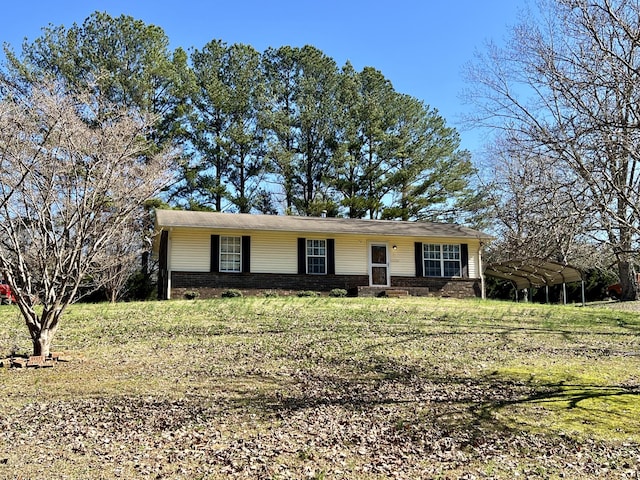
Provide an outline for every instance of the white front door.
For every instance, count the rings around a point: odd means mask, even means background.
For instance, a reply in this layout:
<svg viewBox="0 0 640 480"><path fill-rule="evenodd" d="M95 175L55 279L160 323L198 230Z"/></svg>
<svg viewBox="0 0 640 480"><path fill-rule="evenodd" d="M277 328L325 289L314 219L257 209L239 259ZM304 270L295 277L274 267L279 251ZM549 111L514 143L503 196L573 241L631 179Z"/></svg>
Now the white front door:
<svg viewBox="0 0 640 480"><path fill-rule="evenodd" d="M369 255L370 265L369 269L370 279L370 286L382 286L386 287L390 286L388 245L385 243L370 243L369 248Z"/></svg>

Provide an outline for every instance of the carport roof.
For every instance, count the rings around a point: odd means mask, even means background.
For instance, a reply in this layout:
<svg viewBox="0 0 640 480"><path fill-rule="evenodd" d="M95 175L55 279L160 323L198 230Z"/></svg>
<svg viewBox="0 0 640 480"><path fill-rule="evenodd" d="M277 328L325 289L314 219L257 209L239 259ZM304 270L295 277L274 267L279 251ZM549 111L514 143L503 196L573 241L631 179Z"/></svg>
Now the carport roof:
<svg viewBox="0 0 640 480"><path fill-rule="evenodd" d="M576 268L556 262L534 258L522 260L514 260L505 262L495 263L487 265L484 274L490 276L512 281L518 289L547 286L566 283L579 282L583 280L581 272Z"/></svg>

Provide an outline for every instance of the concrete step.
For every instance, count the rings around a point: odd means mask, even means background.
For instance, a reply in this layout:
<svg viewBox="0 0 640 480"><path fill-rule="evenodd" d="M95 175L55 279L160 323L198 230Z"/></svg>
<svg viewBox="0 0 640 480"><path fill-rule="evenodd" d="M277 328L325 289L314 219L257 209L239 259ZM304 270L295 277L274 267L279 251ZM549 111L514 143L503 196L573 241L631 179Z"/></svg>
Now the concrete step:
<svg viewBox="0 0 640 480"><path fill-rule="evenodd" d="M385 290L385 296L387 297L396 298L409 296L409 292L406 290L396 289L392 289L394 290Z"/></svg>

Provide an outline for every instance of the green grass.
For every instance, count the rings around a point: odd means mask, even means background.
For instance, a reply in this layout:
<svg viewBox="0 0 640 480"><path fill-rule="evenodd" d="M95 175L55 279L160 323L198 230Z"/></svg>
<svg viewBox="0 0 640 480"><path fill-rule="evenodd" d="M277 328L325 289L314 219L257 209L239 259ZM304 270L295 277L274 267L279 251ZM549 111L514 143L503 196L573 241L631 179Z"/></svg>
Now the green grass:
<svg viewBox="0 0 640 480"><path fill-rule="evenodd" d="M66 360L52 369L0 369L0 478L47 478L50 463L54 478L454 478L467 474L495 478L623 478L638 470L640 435L640 314L612 309L436 299L283 298L279 297L88 305L75 305L67 312L53 345ZM31 348L26 328L14 307L0 307L0 359L14 350L27 354Z"/></svg>

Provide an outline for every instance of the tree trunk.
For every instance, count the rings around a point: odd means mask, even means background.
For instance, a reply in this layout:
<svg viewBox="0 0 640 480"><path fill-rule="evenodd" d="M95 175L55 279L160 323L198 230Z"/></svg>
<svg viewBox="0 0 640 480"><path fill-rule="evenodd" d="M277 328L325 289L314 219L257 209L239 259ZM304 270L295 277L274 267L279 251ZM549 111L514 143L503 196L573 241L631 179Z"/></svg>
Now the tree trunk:
<svg viewBox="0 0 640 480"><path fill-rule="evenodd" d="M26 322L32 341L34 356L39 356L50 357L52 341L57 330L59 320L62 310L52 311L44 310L39 317L30 304L25 304L24 298L18 297L18 305Z"/></svg>
<svg viewBox="0 0 640 480"><path fill-rule="evenodd" d="M621 301L634 301L639 299L638 292L638 287L637 276L633 262L632 254L628 253L632 251L632 235L630 229L625 227L620 227L619 240L620 249L617 255L619 277L622 291L621 296Z"/></svg>
<svg viewBox="0 0 640 480"><path fill-rule="evenodd" d="M32 340L33 344L33 356L40 356L49 357L51 352L51 345L54 334L51 330L41 330L37 337Z"/></svg>
<svg viewBox="0 0 640 480"><path fill-rule="evenodd" d="M622 288L621 301L635 301L640 299L638 292L638 282L637 275L632 263L628 260L624 259L625 260L619 260L618 265L620 283Z"/></svg>

